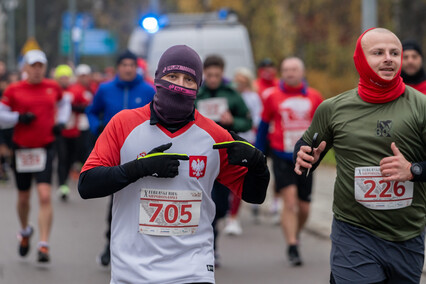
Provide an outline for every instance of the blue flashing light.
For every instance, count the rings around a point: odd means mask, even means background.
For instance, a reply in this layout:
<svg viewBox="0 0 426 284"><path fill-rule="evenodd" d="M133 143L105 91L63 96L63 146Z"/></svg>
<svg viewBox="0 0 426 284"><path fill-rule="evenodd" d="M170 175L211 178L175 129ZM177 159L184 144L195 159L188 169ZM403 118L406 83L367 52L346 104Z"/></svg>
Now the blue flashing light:
<svg viewBox="0 0 426 284"><path fill-rule="evenodd" d="M144 18L143 17L141 25L143 29L144 29L149 33L156 33L159 29L159 25L158 20L156 17L150 16L148 16Z"/></svg>
<svg viewBox="0 0 426 284"><path fill-rule="evenodd" d="M224 8L223 8L219 10L218 13L218 18L222 20L228 19L227 18L229 14L229 13L228 9Z"/></svg>
<svg viewBox="0 0 426 284"><path fill-rule="evenodd" d="M168 16L166 15L161 15L160 17L159 15L158 21L159 27L162 28L170 24L168 23L170 22Z"/></svg>

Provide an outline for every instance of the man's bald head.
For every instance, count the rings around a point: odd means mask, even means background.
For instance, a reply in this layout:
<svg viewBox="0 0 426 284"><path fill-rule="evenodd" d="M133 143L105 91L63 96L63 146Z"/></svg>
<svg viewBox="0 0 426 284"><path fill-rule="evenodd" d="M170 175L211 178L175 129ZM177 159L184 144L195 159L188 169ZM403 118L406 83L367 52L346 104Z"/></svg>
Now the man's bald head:
<svg viewBox="0 0 426 284"><path fill-rule="evenodd" d="M305 69L303 61L300 58L296 57L290 57L283 60L283 61L281 65L281 76L285 83L290 86L297 86L301 84L305 75Z"/></svg>
<svg viewBox="0 0 426 284"><path fill-rule="evenodd" d="M369 65L378 76L386 80L392 80L398 72L400 68L402 60L402 44L396 35L392 32L383 28L376 28L366 32L361 39L361 46L364 54Z"/></svg>
<svg viewBox="0 0 426 284"><path fill-rule="evenodd" d="M402 51L402 46L401 42L397 36L394 33L387 29L383 28L376 28L366 32L361 40L361 45L365 53L365 47L369 45L372 41L379 40L384 37L382 36L389 37L393 37L399 44Z"/></svg>

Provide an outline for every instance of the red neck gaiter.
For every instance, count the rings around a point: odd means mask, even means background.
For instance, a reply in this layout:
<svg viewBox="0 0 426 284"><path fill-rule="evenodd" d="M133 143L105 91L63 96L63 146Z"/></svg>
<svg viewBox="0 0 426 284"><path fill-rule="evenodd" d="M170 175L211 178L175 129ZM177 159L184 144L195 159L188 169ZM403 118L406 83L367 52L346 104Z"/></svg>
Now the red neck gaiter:
<svg viewBox="0 0 426 284"><path fill-rule="evenodd" d="M372 28L367 30L358 38L354 54L354 60L355 66L360 76L358 87L358 93L362 100L369 103L386 103L394 100L404 93L405 89L405 85L401 76L401 66L395 76L392 80L387 80L380 78L369 65L367 61L361 45L361 40L365 33L373 29Z"/></svg>
<svg viewBox="0 0 426 284"><path fill-rule="evenodd" d="M300 94L307 95L307 85L305 81L304 81L297 86L291 86L287 84L283 81L281 80L279 84L279 88L285 93L291 95L295 94L299 95Z"/></svg>

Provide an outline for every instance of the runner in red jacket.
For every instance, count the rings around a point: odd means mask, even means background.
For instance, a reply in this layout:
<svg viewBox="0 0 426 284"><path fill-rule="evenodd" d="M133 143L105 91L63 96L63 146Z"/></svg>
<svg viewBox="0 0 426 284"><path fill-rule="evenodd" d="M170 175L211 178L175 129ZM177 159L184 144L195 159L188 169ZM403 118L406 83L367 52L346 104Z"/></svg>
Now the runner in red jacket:
<svg viewBox="0 0 426 284"><path fill-rule="evenodd" d="M298 252L299 235L309 215L312 186L312 175L300 177L293 172L294 165L292 160L294 145L309 126L315 111L323 99L318 91L307 86L304 76L304 63L298 58L293 57L283 60L281 69L282 79L278 87L267 89L264 93L264 107L258 131L256 145L260 150L265 151L269 147L272 159L275 179L275 189L285 204L281 216L281 223L288 246L288 256L292 265L301 265L302 261Z"/></svg>
<svg viewBox="0 0 426 284"><path fill-rule="evenodd" d="M39 199L39 231L40 241L38 245L38 262L50 262L48 241L52 222L51 188L52 162L54 155L53 143L56 135L60 133L69 117L71 109L68 96L63 96L60 86L56 82L44 78L46 70L47 58L41 50L31 50L26 53L24 57L25 64L24 69L27 75L26 80L12 84L6 89L0 102L0 127L15 127L13 137L14 170L18 192L18 202L17 206L20 223L22 228L18 236L20 240L19 253L22 257L27 255L30 247L30 238L33 233L33 227L29 225L30 193L32 178L36 180Z"/></svg>

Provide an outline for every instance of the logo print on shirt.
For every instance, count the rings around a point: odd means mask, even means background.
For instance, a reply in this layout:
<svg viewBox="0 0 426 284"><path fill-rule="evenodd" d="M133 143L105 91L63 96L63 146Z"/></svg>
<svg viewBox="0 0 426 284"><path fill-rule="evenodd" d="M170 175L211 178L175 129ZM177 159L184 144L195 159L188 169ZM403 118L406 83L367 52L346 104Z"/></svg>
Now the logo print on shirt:
<svg viewBox="0 0 426 284"><path fill-rule="evenodd" d="M198 179L204 176L207 162L207 156L190 156L189 158L190 170L189 175L190 177L194 177Z"/></svg>
<svg viewBox="0 0 426 284"><path fill-rule="evenodd" d="M391 137L390 133L392 126L392 120L386 120L382 121L378 120L377 122L376 135L382 137Z"/></svg>
<svg viewBox="0 0 426 284"><path fill-rule="evenodd" d="M142 152L138 154L137 157L138 158L144 157L148 154L146 152Z"/></svg>

